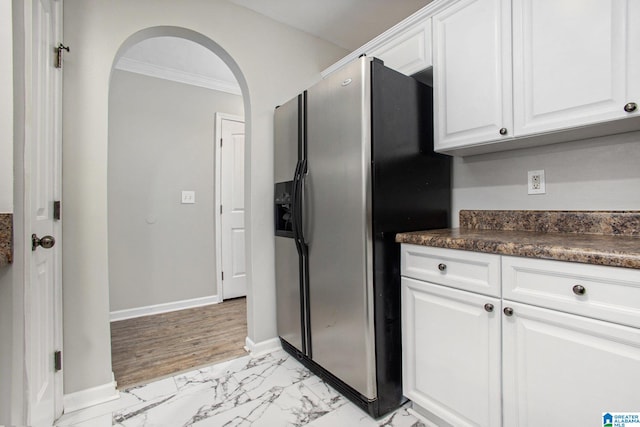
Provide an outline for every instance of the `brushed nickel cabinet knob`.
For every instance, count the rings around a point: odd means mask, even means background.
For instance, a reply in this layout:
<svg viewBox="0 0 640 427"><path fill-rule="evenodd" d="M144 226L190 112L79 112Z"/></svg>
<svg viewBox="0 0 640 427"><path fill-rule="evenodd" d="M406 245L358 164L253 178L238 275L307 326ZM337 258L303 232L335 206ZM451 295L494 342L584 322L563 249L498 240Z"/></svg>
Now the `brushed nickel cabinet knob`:
<svg viewBox="0 0 640 427"><path fill-rule="evenodd" d="M586 291L586 289L584 286L580 285L574 285L572 289L574 294L579 295L584 295Z"/></svg>
<svg viewBox="0 0 640 427"><path fill-rule="evenodd" d="M515 313L514 312L513 308L509 307L505 307L503 310L504 314L507 316L511 316Z"/></svg>
<svg viewBox="0 0 640 427"><path fill-rule="evenodd" d="M507 130L506 128L501 128L499 131L500 135L506 135L508 131Z"/></svg>
<svg viewBox="0 0 640 427"><path fill-rule="evenodd" d="M629 113L633 112L637 110L637 105L635 102L631 102L624 105L624 111Z"/></svg>

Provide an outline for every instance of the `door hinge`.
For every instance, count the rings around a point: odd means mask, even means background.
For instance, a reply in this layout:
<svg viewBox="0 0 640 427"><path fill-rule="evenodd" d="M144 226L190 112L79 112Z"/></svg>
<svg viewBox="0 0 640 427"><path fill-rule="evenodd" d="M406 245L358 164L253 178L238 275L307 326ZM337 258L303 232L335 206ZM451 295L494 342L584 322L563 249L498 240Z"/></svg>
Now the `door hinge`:
<svg viewBox="0 0 640 427"><path fill-rule="evenodd" d="M57 55L55 67L59 69L61 69L63 64L63 51L65 51L69 52L70 50L69 46L65 46L61 43L59 43L59 45L55 48L57 52Z"/></svg>
<svg viewBox="0 0 640 427"><path fill-rule="evenodd" d="M61 220L61 201L54 201L53 204L53 219L56 220Z"/></svg>
<svg viewBox="0 0 640 427"><path fill-rule="evenodd" d="M220 141L220 147L224 146L223 145L223 138L221 138Z"/></svg>
<svg viewBox="0 0 640 427"><path fill-rule="evenodd" d="M62 355L61 351L55 351L54 354L54 367L56 372L61 371L62 369Z"/></svg>
<svg viewBox="0 0 640 427"><path fill-rule="evenodd" d="M223 205L220 205L220 214L224 213L223 212Z"/></svg>
<svg viewBox="0 0 640 427"><path fill-rule="evenodd" d="M221 273L222 281L224 281L224 272Z"/></svg>

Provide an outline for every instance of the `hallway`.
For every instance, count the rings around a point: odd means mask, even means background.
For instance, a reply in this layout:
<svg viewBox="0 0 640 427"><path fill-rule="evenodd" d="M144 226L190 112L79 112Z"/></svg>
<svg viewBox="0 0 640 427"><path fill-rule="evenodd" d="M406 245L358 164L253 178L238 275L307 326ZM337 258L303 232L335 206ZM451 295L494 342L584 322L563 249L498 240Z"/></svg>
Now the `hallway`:
<svg viewBox="0 0 640 427"><path fill-rule="evenodd" d="M118 321L111 323L112 361L114 374L120 390L142 383L146 383L163 377L199 367L232 359L245 355L244 342L247 332L246 298L236 298L217 304Z"/></svg>

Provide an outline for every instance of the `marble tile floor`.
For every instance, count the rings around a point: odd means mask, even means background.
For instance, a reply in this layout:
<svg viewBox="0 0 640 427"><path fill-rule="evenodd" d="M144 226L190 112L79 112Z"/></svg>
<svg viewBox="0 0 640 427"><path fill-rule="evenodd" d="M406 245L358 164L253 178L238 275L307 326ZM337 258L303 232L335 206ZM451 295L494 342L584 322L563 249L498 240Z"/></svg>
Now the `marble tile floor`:
<svg viewBox="0 0 640 427"><path fill-rule="evenodd" d="M101 427L105 426L158 427L191 426L206 427L278 427L282 426L335 427L425 427L405 406L378 420L374 420L281 349L261 356L246 356L122 391L119 399L63 415L55 425L59 427Z"/></svg>

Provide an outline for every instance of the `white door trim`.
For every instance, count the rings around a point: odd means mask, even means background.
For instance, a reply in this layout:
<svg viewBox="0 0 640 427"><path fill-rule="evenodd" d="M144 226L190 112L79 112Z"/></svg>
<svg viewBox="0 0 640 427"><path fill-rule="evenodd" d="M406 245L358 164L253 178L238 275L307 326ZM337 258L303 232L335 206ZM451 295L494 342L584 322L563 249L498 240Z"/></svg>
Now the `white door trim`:
<svg viewBox="0 0 640 427"><path fill-rule="evenodd" d="M222 249L221 240L222 228L220 208L221 204L222 190L221 186L222 178L221 150L222 128L222 120L240 121L244 122L244 117L225 113L215 113L215 135L214 139L215 147L214 151L215 163L214 175L215 183L214 187L215 197L214 213L215 221L215 240L216 276L218 301L223 302L222 260Z"/></svg>

